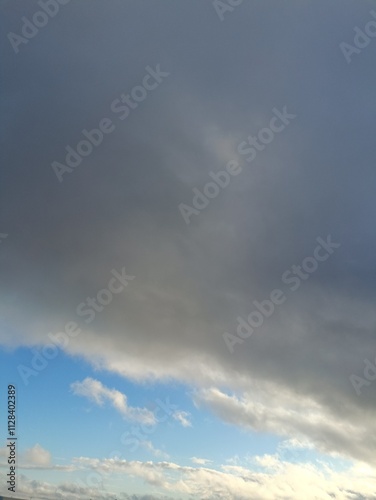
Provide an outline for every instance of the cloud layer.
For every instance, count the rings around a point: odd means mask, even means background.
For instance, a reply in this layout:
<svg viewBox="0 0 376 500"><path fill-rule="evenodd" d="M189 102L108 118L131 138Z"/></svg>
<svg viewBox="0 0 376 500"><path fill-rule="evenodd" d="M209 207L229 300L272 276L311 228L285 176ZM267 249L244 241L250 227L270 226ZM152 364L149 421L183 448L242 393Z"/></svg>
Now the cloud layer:
<svg viewBox="0 0 376 500"><path fill-rule="evenodd" d="M135 495L130 497L125 493L119 496L125 500L165 500L175 498L177 494L181 498L201 498L205 500L214 500L220 498L224 500L245 500L255 497L261 500L282 500L286 498L297 500L304 498L308 500L336 498L340 500L372 500L376 498L374 487L375 478L375 470L358 464L339 471L331 463L299 464L281 460L277 455L264 455L254 458L252 463L241 465L223 465L218 468L182 466L173 462L162 461L158 462L146 462L111 459L100 460L86 457L76 458L73 463L76 470L94 471L105 478L105 485L112 484L114 478L119 475L136 477L147 484L151 492L149 496ZM28 480L25 476L21 476L19 494L45 496L54 500L70 498L74 500L89 497L107 500L114 497L111 489L106 488L99 490L80 483L61 482L57 488L46 482Z"/></svg>
<svg viewBox="0 0 376 500"><path fill-rule="evenodd" d="M363 374L364 358L375 359L376 287L374 276L375 233L371 216L375 210L374 86L376 71L371 45L348 66L338 44L352 35L356 20L368 20L368 4L349 0L285 2L244 2L221 23L210 2L106 2L91 0L89 10L83 2L71 2L20 54L5 53L4 116L8 123L3 163L1 233L10 235L1 243L1 257L6 264L0 284L2 324L0 340L5 347L42 346L69 321L77 322L82 332L63 349L72 356L80 356L99 369L108 370L136 381L179 381L196 390L196 402L207 406L224 421L238 426L307 439L321 450L374 463L375 452L376 381L357 395L348 377ZM273 289L283 288L282 274L313 254L317 238L329 235L342 246L293 292L285 286L287 300L231 355L222 334L236 332L238 316L248 317L254 302L268 298ZM93 129L107 116L113 120L117 129L60 184L50 163L64 155L66 145L77 146L83 129ZM209 171L223 171L230 160L237 160L243 171L186 226L177 206L192 202L194 188L201 189L209 179ZM74 392L98 404L109 403L127 420L154 421L149 410L129 406L125 395L88 378L73 385ZM158 65L171 75L122 121L109 108L114 99L131 91L143 78L146 66ZM250 495L263 478L184 468L189 484L210 482L230 499ZM269 124L274 109L286 107L298 117L249 163L239 152L237 146ZM137 278L89 323L75 309L108 285L111 269L124 269ZM283 468L274 479L276 489L299 491L301 478L325 488L327 479L315 470ZM337 498L350 498L351 486L346 478L333 475ZM147 469L156 482L165 482L162 469L132 464L135 471ZM19 26L19 11L7 9L6 23L12 31ZM187 414L175 414L182 425L190 425ZM356 494L371 498L367 485ZM191 489L204 499L205 489ZM284 482L291 471L298 479Z"/></svg>

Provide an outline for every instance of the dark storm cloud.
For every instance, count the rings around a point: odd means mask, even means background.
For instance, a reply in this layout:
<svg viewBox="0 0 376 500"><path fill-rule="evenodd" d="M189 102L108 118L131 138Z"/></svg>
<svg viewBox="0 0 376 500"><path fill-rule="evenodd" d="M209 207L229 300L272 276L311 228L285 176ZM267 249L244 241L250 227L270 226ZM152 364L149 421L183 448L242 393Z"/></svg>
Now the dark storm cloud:
<svg viewBox="0 0 376 500"><path fill-rule="evenodd" d="M210 2L94 2L70 2L16 56L5 35L9 31L20 32L22 15L31 16L38 4L30 1L24 15L19 1L14 11L5 6L2 52L6 73L3 90L4 115L8 121L2 177L2 214L0 231L10 235L2 246L3 277L1 281L5 322L19 333L10 338L3 332L3 343L16 345L46 342L48 332L56 332L70 319L85 324L76 314L76 305L106 286L112 269L124 269L137 278L69 346L69 352L83 354L103 366L136 378L173 376L199 385L215 381L234 387L247 385L249 379L266 381L312 397L334 419L353 420L356 426L364 425L359 407L374 419L376 383L358 397L348 380L351 373L362 374L364 357L375 358L375 281L373 276L375 240L371 217L374 210L375 153L374 124L375 41L348 65L338 43L352 39L354 25L367 21L372 2L338 1L244 2L221 23ZM237 315L247 316L253 300L266 298L273 288L279 287L282 273L312 254L317 237L330 235L342 246L233 356L221 338L224 331L235 332ZM82 138L81 130L96 128L105 116L112 119L117 128L60 184L50 164L55 160L64 161L66 145L75 147ZM224 170L226 163L234 158L242 167L242 172L186 226L177 205L192 202L192 189L204 187L210 171ZM284 108L298 117L250 163L238 154L237 145L269 124L273 108ZM171 73L123 122L110 111L111 102L141 82L147 65ZM368 448L364 441L353 446ZM355 450L356 457L369 455Z"/></svg>

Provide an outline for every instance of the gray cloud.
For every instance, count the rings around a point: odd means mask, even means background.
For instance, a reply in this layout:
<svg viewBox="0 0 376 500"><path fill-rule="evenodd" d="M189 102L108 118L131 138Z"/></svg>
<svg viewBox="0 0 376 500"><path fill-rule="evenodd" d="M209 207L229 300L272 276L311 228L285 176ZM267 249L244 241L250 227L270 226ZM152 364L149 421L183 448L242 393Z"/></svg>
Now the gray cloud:
<svg viewBox="0 0 376 500"><path fill-rule="evenodd" d="M370 385L359 398L348 380L351 373L362 374L364 357L375 354L375 281L373 276L375 239L370 217L375 208L373 189L374 183L373 94L375 70L371 45L349 66L344 59L338 44L352 35L355 23L367 20L371 2L333 1L275 3L245 2L221 24L210 2L101 2L72 2L16 56L10 46L3 47L5 69L3 111L8 123L1 184L2 200L1 232L12 234L0 248L3 266L1 286L3 324L1 343L12 346L43 344L69 320L77 321L84 332L67 345L67 352L81 355L99 367L110 369L134 380L174 378L204 389L216 385L243 392L253 380L315 400L323 413L344 424L364 425L364 437L345 453L370 458L375 445L365 437L374 430L376 384ZM342 246L233 356L228 351L221 335L236 328L236 316L250 313L252 301L266 298L272 289L280 286L282 273L311 254L317 237L331 234ZM95 128L103 117L112 117L117 129L59 185L50 163L63 155L65 145L77 146L83 128ZM223 170L230 158L240 161L244 171L187 227L178 210L179 203L192 201L192 188L206 184L209 171ZM299 117L250 164L238 156L237 145L269 122L273 108L285 106ZM110 113L112 100L138 84L148 65L158 65L172 75L123 122ZM76 305L107 285L110 270L124 268L138 278L88 326L76 313ZM6 30L20 30L21 4L15 0L16 10L4 7ZM342 436L331 438L331 450L344 451ZM305 432L312 438L316 432L314 426ZM29 2L27 11L33 12L36 2ZM293 423L298 431L303 422Z"/></svg>

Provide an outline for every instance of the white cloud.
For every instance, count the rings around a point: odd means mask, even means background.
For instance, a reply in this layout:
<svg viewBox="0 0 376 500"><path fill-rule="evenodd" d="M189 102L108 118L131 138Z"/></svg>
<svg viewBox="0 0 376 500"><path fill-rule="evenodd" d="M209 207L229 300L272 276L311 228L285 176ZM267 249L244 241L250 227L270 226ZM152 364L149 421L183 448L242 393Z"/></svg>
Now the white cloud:
<svg viewBox="0 0 376 500"><path fill-rule="evenodd" d="M98 491L97 488L91 487L82 487L77 484L65 481L60 483L59 486L46 481L34 479L32 480L23 474L19 474L17 480L17 497L36 498L54 500L89 500L89 498L99 500L113 500L113 495L108 494L98 495ZM0 481L5 483L6 479L0 476Z"/></svg>
<svg viewBox="0 0 376 500"><path fill-rule="evenodd" d="M51 453L47 450L41 447L38 443L32 447L26 450L23 457L26 464L30 465L41 466L49 466L51 463Z"/></svg>
<svg viewBox="0 0 376 500"><path fill-rule="evenodd" d="M114 473L124 474L139 477L151 486L155 486L172 495L187 494L205 500L248 500L253 497L262 500L302 500L323 500L334 498L339 500L373 499L376 485L376 470L359 463L340 472L328 463L314 464L295 464L281 461L277 455L267 455L254 458L258 469L236 465L223 465L220 470L206 467L195 467L181 466L173 462L146 462L108 459L101 461L88 458L77 459L80 465L100 471L110 470Z"/></svg>
<svg viewBox="0 0 376 500"><path fill-rule="evenodd" d="M71 384L71 388L74 394L85 397L100 406L102 406L107 400L125 419L145 424L155 424L156 420L155 415L149 410L144 408L130 407L127 403L127 396L116 389L110 389L103 385L100 381L91 378L87 378L80 382L77 381Z"/></svg>
<svg viewBox="0 0 376 500"><path fill-rule="evenodd" d="M209 409L225 422L251 430L271 433L291 438L284 446L299 448L315 448L324 453L343 456L376 463L376 457L374 456L376 424L369 419L364 427L364 419L352 419L351 416L343 415L341 421L329 412L327 408L311 398L302 395L298 399L295 394L288 391L283 392L271 384L259 385L239 396L228 394L216 388L203 389L194 393L194 401L197 406L203 406ZM374 429L370 436L370 429Z"/></svg>
<svg viewBox="0 0 376 500"><path fill-rule="evenodd" d="M191 427L192 425L190 419L189 421L190 414L187 412L180 410L176 410L172 415L172 417L176 420L184 427Z"/></svg>
<svg viewBox="0 0 376 500"><path fill-rule="evenodd" d="M208 459L195 457L191 457L192 464L193 463L200 465L206 465L210 463L212 463L212 461Z"/></svg>
<svg viewBox="0 0 376 500"><path fill-rule="evenodd" d="M264 455L246 459L250 466L238 465L223 465L218 469L206 467L190 467L167 461L153 462L130 461L117 459L98 459L83 457L75 458L71 466L82 471L87 470L105 474L109 482L114 478L123 478L125 490L127 483L127 476L141 479L146 485L159 493L155 498L178 498L184 495L205 500L248 500L253 497L262 500L328 500L332 498L339 500L371 500L375 498L376 478L376 469L358 461L348 468L340 468L336 462L322 462L302 464L295 464L280 460L279 455ZM62 499L79 500L79 498L100 498L104 500L111 498L110 491L99 493L97 489L83 487L69 482L60 482L58 487L48 483L35 480L31 481L20 473L18 490L21 495L37 495L55 500ZM192 457L192 462L198 465L206 459ZM129 498L135 499L139 497L130 494Z"/></svg>

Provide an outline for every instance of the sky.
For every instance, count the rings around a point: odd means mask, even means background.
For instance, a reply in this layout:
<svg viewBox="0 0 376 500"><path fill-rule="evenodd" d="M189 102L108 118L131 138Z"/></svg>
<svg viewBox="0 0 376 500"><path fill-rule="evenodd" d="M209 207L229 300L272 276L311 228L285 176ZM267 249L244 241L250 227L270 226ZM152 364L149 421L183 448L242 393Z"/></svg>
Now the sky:
<svg viewBox="0 0 376 500"><path fill-rule="evenodd" d="M69 0L1 0L1 54L0 305L0 495L23 499L78 500L252 500L376 500L376 327L375 236L373 229L375 170L375 103L376 0ZM16 386L17 485L14 493L8 490L8 385Z"/></svg>

